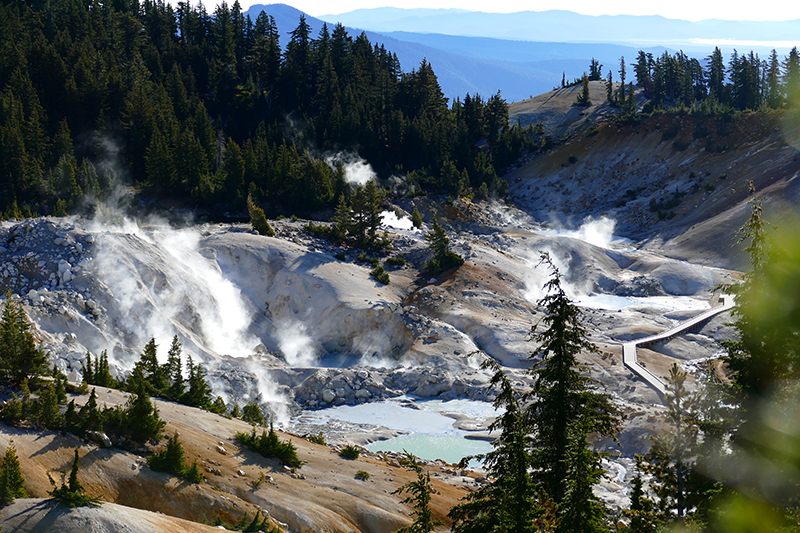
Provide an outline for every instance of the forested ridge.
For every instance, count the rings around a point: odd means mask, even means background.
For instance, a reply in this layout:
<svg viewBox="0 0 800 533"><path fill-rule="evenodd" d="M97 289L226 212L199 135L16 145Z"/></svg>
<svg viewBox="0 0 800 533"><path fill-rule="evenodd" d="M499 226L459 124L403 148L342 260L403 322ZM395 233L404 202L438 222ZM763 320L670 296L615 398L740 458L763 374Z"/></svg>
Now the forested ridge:
<svg viewBox="0 0 800 533"><path fill-rule="evenodd" d="M518 156L526 140L522 131L507 127L507 106L499 93L485 100L477 94L448 105L431 65L425 61L409 72L403 72L395 54L369 42L365 34L352 38L341 24L312 36L303 16L289 36L279 36L274 19L263 11L255 21L244 15L238 1L231 6L223 2L210 13L200 4L179 3L176 9L163 2L119 0L108 2L69 0L25 2L14 0L0 4L0 189L6 216L64 213L79 209L85 196L104 196L119 178L147 193L191 201L211 210L244 210L248 194L272 213L308 213L332 206L345 190L342 166L326 162L324 155L343 151L366 159L383 179L395 175L407 176L405 192L433 191L459 195L469 188L502 189L497 173Z"/></svg>

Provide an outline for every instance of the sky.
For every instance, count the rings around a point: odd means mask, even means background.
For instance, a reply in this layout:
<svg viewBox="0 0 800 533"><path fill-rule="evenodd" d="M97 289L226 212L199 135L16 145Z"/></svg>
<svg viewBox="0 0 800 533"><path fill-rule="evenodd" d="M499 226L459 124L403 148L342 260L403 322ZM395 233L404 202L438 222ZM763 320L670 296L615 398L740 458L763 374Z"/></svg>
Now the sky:
<svg viewBox="0 0 800 533"><path fill-rule="evenodd" d="M488 3L484 0L396 0L392 1L356 0L239 0L245 9L253 4L285 3L313 16L344 13L357 9L389 6L409 8L458 8L473 11L508 13L523 11L543 11L557 8L588 15L615 15L619 14L642 15L661 15L665 17L694 21L712 18L732 20L798 20L798 33L800 33L800 1L779 2L772 0L756 3L751 0L709 1L685 0L673 0L666 2L634 0L599 1L595 0L564 0L557 3L532 0L494 0Z"/></svg>

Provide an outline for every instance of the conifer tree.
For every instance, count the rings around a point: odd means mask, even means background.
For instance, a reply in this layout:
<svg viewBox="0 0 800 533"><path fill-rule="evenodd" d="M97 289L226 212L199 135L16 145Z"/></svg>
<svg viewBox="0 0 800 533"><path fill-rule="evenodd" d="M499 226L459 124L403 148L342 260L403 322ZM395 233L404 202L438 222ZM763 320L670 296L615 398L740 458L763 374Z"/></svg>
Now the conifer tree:
<svg viewBox="0 0 800 533"><path fill-rule="evenodd" d="M451 509L448 516L454 521L452 529L454 533L484 533L497 532L520 533L548 530L545 522L554 518L542 501L529 473L531 462L529 427L523 417L522 400L498 363L488 357L482 365L482 369L494 371L490 384L499 390L493 403L496 410L504 409L503 413L495 419L489 427L490 432L500 429L500 435L492 444L494 449L488 453L463 459L459 467L465 468L470 460L480 460L492 481L471 492L457 505Z"/></svg>
<svg viewBox="0 0 800 533"><path fill-rule="evenodd" d="M142 442L158 438L165 423L160 420L157 408L153 405L147 390L144 379L140 373L134 370L132 378L133 391L128 400L124 414L126 429L133 439Z"/></svg>
<svg viewBox="0 0 800 533"><path fill-rule="evenodd" d="M423 221L422 216L420 212L415 205L411 218L413 226L418 229L423 229Z"/></svg>
<svg viewBox="0 0 800 533"><path fill-rule="evenodd" d="M53 488L49 493L53 498L70 507L89 506L95 506L99 503L98 499L87 495L84 488L80 483L78 478L80 457L78 448L74 449L74 457L68 481L66 481L66 471L62 471L61 487L56 487L55 481L48 475L49 480Z"/></svg>
<svg viewBox="0 0 800 533"><path fill-rule="evenodd" d="M275 236L275 232L271 227L267 220L263 209L254 203L252 196L248 196L247 201L247 205L251 224L254 231L263 236Z"/></svg>
<svg viewBox="0 0 800 533"><path fill-rule="evenodd" d="M92 431L103 432L103 417L98 407L96 393L96 389L92 388L89 398L77 415L80 422L80 427L79 429L82 434Z"/></svg>
<svg viewBox="0 0 800 533"><path fill-rule="evenodd" d="M433 517L430 505L432 492L430 475L429 471L424 473L421 467L418 463L415 456L406 452L406 459L408 466L417 473L417 480L409 482L394 490L391 494L401 494L405 492L409 493L408 497L401 501L402 505L409 503L413 506L412 516L416 517L410 525L399 529L396 533L430 533L443 522Z"/></svg>
<svg viewBox="0 0 800 533"><path fill-rule="evenodd" d="M526 417L533 430L533 478L550 498L560 507L567 493L569 476L569 452L572 440L582 434L571 429L580 421L585 432L609 436L615 435L620 423L620 413L608 394L598 392L596 381L584 375L585 368L578 363L577 356L584 351L597 351L596 345L586 340L587 332L581 321L581 310L571 302L561 285L561 275L547 253L543 253L540 262L551 270L552 276L544 287L547 293L538 303L545 313L540 323L531 327L531 339L538 344L538 349L530 357L538 359L530 370L535 377L532 402L526 407Z"/></svg>
<svg viewBox="0 0 800 533"><path fill-rule="evenodd" d="M163 370L163 372L169 382L169 387L166 394L167 398L176 401L181 401L185 392L185 381L183 377L182 350L182 346L176 334L173 338L168 354L168 358Z"/></svg>
<svg viewBox="0 0 800 533"><path fill-rule="evenodd" d="M576 100L575 105L580 106L590 106L591 104L589 89L589 79L585 72L584 73L581 82L581 86L582 88Z"/></svg>
<svg viewBox="0 0 800 533"><path fill-rule="evenodd" d="M13 503L15 498L23 498L27 497L27 492L19 461L14 444L13 439L11 439L4 455L2 464L0 464L0 502L5 503Z"/></svg>
<svg viewBox="0 0 800 533"><path fill-rule="evenodd" d="M42 374L47 370L47 356L41 348L36 346L29 321L22 305L13 299L11 293L7 290L0 320L0 370L16 384Z"/></svg>
<svg viewBox="0 0 800 533"><path fill-rule="evenodd" d="M429 247L433 254L432 258L426 262L425 267L428 272L435 275L445 270L452 268L461 266L465 261L461 256L450 250L449 244L449 240L444 229L440 225L437 218L434 218L432 230L424 236L425 240L429 242Z"/></svg>
<svg viewBox="0 0 800 533"><path fill-rule="evenodd" d="M195 407L206 408L211 404L211 389L205 377L205 372L200 364L195 365L190 355L188 361L189 376L188 381L189 388L182 398L182 403Z"/></svg>

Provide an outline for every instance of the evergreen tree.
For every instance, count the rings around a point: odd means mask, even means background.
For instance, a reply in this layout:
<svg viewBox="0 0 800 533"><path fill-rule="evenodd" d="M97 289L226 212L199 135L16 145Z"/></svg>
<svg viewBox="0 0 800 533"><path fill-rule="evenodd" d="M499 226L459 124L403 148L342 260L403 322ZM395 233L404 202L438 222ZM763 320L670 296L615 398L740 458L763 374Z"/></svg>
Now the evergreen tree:
<svg viewBox="0 0 800 533"><path fill-rule="evenodd" d="M162 395L167 386L167 381L164 375L162 366L159 364L157 354L157 346L153 337L146 345L140 357L140 361L136 363L134 372L131 375L132 378L137 372L145 381L152 392L157 395ZM129 385L132 391L138 384L134 383Z"/></svg>
<svg viewBox="0 0 800 533"><path fill-rule="evenodd" d="M547 293L537 304L546 312L540 323L545 327L539 332L536 323L531 330L531 339L538 344L538 349L530 357L538 359L531 370L535 378L532 401L526 408L527 421L533 429L533 478L550 498L560 507L567 493L569 476L569 450L574 449L570 441L582 434L571 429L579 420L585 433L613 436L620 425L620 413L608 394L598 392L596 381L580 373L586 369L578 363L577 356L584 351L596 351L597 347L586 339L586 330L580 321L582 312L568 298L561 285L561 275L547 253L543 253L540 262L551 270L552 276L544 287Z"/></svg>
<svg viewBox="0 0 800 533"><path fill-rule="evenodd" d="M148 393L144 378L140 373L134 370L132 377L133 390L128 400L124 413L125 429L130 435L132 439L141 442L158 439L165 424L159 417L158 410L153 404Z"/></svg>
<svg viewBox="0 0 800 533"><path fill-rule="evenodd" d="M600 81L602 78L602 69L603 65L599 63L600 62L593 57L590 62L589 77L589 81Z"/></svg>
<svg viewBox="0 0 800 533"><path fill-rule="evenodd" d="M252 196L248 196L247 203L250 219L253 230L260 235L265 236L275 236L275 232L271 227L267 220L263 210L253 202Z"/></svg>
<svg viewBox="0 0 800 533"><path fill-rule="evenodd" d="M244 406L242 410L242 415L241 417L243 421L250 423L254 425L259 425L263 426L265 423L265 419L257 400L253 400L253 401Z"/></svg>
<svg viewBox="0 0 800 533"><path fill-rule="evenodd" d="M411 503L414 509L412 514L415 518L411 525L399 529L396 533L430 533L444 522L433 518L430 506L432 490L430 476L428 472L423 473L422 468L418 463L415 456L407 452L405 452L407 465L417 473L417 480L409 482L394 490L391 494L401 494L405 492L409 493L408 497L401 501L402 504Z"/></svg>
<svg viewBox="0 0 800 533"><path fill-rule="evenodd" d="M211 403L211 399L212 391L205 377L205 373L200 364L194 365L190 355L188 362L189 376L188 381L189 389L184 395L181 402L194 407L207 408Z"/></svg>
<svg viewBox="0 0 800 533"><path fill-rule="evenodd" d="M417 207L415 205L411 218L413 226L418 229L423 229L423 221L422 216Z"/></svg>
<svg viewBox="0 0 800 533"><path fill-rule="evenodd" d="M168 358L163 371L170 384L166 394L167 398L176 401L180 401L185 393L185 387L183 375L183 368L181 355L182 347L178 339L177 334L173 338L171 346L168 352Z"/></svg>
<svg viewBox="0 0 800 533"><path fill-rule="evenodd" d="M186 473L186 467L183 447L180 442L178 434L176 433L168 439L167 447L163 450L148 457L147 460L148 464L153 470L160 471L182 476Z"/></svg>
<svg viewBox="0 0 800 533"><path fill-rule="evenodd" d="M522 399L515 390L502 368L493 359L487 358L481 368L494 371L490 384L499 389L493 403L496 410L504 409L503 413L495 419L489 427L490 433L500 428L501 434L492 444L494 448L490 453L463 459L459 467L465 468L470 460L476 459L482 461L484 468L492 481L471 492L457 505L451 509L448 516L454 521L452 529L455 533L482 533L497 532L520 533L547 530L547 506L542 503L529 473L531 463L529 427L522 416ZM555 517L549 516L550 522Z"/></svg>
<svg viewBox="0 0 800 533"><path fill-rule="evenodd" d="M569 447L565 455L567 467L567 476L565 480L565 491L563 499L558 507L558 523L556 533L597 533L609 531L606 525L608 511L602 501L593 493L593 486L598 483L605 473L601 465L602 455L592 450L587 438L588 422L593 415L588 413L573 422L568 429L569 439Z"/></svg>
<svg viewBox="0 0 800 533"><path fill-rule="evenodd" d="M0 323L0 370L16 384L43 374L47 368L47 356L41 348L36 346L29 321L21 303L16 302L12 297L10 291L6 291Z"/></svg>
<svg viewBox="0 0 800 533"><path fill-rule="evenodd" d="M15 498L23 498L27 497L27 492L19 461L12 438L9 443L4 455L2 464L0 464L0 502L5 503L13 503Z"/></svg>
<svg viewBox="0 0 800 533"><path fill-rule="evenodd" d="M448 269L461 266L464 262L464 258L449 249L449 240L444 229L439 224L438 219L434 218L432 231L425 235L425 240L429 242L429 248L433 253L433 257L426 262L425 269L430 273L434 275Z"/></svg>
<svg viewBox="0 0 800 533"><path fill-rule="evenodd" d="M582 87L581 91L576 100L575 105L582 106L591 106L591 102L589 94L589 80L588 76L584 73L581 81Z"/></svg>
<svg viewBox="0 0 800 533"><path fill-rule="evenodd" d="M92 388L89 398L87 401L78 413L77 417L80 422L79 432L83 434L87 432L94 431L103 432L103 417L97 405L96 389Z"/></svg>

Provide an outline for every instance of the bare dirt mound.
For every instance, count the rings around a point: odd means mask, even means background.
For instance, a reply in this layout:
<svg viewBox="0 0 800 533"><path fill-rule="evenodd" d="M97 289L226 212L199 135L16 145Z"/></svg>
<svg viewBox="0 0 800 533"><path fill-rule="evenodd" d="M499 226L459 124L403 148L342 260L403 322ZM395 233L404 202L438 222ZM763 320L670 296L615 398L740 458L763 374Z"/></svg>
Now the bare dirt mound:
<svg viewBox="0 0 800 533"><path fill-rule="evenodd" d="M220 531L216 528L161 514L110 503L106 503L93 507L70 508L51 499L20 499L1 510L0 521L5 532L50 533L57 531L63 533L199 533Z"/></svg>

